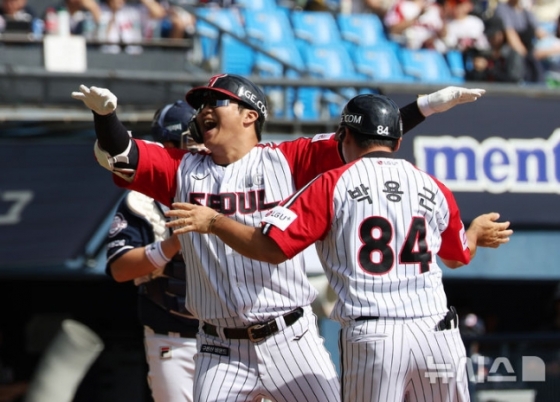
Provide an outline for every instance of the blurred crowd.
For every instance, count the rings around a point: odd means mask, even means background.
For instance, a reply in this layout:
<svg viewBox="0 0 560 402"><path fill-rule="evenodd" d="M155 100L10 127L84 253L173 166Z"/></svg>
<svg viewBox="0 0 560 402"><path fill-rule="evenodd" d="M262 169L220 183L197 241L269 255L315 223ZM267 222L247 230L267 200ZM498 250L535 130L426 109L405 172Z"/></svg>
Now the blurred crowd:
<svg viewBox="0 0 560 402"><path fill-rule="evenodd" d="M560 0L276 0L277 5L287 10L326 11L335 13L371 13L377 15L383 24L388 38L403 47L414 49L435 49L444 54L451 51L462 53L466 74L465 80L520 83L544 83L549 76L560 76L560 42L558 24L560 13ZM227 7L242 8L246 3L236 0L62 0L47 7L43 15L38 15L26 0L0 0L0 32L29 32L40 37L45 34L73 34L84 35L89 39L109 43L131 43L160 38L185 39L196 35L196 17L181 6L185 4L196 7ZM119 46L106 46L108 52L120 52ZM141 51L140 47L128 46L127 52Z"/></svg>

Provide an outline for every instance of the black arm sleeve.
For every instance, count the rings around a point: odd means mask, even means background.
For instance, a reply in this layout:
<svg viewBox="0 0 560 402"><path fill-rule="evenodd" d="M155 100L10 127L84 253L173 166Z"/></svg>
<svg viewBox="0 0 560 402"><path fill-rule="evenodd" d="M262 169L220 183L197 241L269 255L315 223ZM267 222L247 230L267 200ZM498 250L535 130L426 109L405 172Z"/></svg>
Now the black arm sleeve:
<svg viewBox="0 0 560 402"><path fill-rule="evenodd" d="M94 123L95 131L98 141L100 147L112 156L118 155L126 150L131 139L126 128L118 118L115 112L107 115L100 115L94 112L93 111L94 119Z"/></svg>
<svg viewBox="0 0 560 402"><path fill-rule="evenodd" d="M131 147L127 155L129 162L116 162L114 167L121 168L135 169L138 164L138 149L136 143L132 141L126 128L118 118L114 112L108 115L99 115L93 111L95 132L98 140L99 145L103 150L107 152L112 156L118 155L124 152L128 147L130 142Z"/></svg>
<svg viewBox="0 0 560 402"><path fill-rule="evenodd" d="M401 108L400 109L402 119L403 123L403 135L414 128L419 124L423 122L426 118L420 111L418 107L416 100L415 102L409 104Z"/></svg>

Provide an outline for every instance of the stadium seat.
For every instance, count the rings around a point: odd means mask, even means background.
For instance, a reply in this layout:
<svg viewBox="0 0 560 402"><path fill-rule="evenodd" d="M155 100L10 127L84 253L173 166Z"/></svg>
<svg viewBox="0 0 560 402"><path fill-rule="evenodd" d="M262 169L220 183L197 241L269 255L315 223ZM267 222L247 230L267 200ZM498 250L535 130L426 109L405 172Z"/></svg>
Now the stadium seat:
<svg viewBox="0 0 560 402"><path fill-rule="evenodd" d="M253 72L253 68L255 61L255 51L250 47L236 39L227 35L222 38L219 54L220 65L219 72L242 75L251 75Z"/></svg>
<svg viewBox="0 0 560 402"><path fill-rule="evenodd" d="M301 48L305 65L309 73L316 78L325 79L332 79L354 81L362 81L367 77L355 71L351 57L343 44L318 45L308 45ZM322 94L324 103L328 111L328 117L335 117L339 115L343 105L350 99L359 93L353 88L345 88L341 89L325 89Z"/></svg>
<svg viewBox="0 0 560 402"><path fill-rule="evenodd" d="M264 89L271 103L270 107L273 117L290 119L297 118L301 120L314 120L319 118L320 114L320 106L322 91L318 88L307 87L291 88L284 88L277 86L266 86ZM263 53L256 53L254 70L256 74L265 77L277 77L300 78L301 74L294 69L286 69L284 65ZM300 54L294 43L272 44L265 42L262 49L301 71L305 71L306 67Z"/></svg>
<svg viewBox="0 0 560 402"><path fill-rule="evenodd" d="M245 29L247 36L258 43L278 44L295 43L295 39L290 22L287 16L284 12L277 10L273 11L251 10L244 10L243 14L245 22Z"/></svg>
<svg viewBox="0 0 560 402"><path fill-rule="evenodd" d="M452 75L457 78L464 79L465 75L465 68L464 63L463 56L461 52L457 50L452 50L445 53L445 58L449 66Z"/></svg>
<svg viewBox="0 0 560 402"><path fill-rule="evenodd" d="M311 44L320 45L340 44L342 41L337 23L334 16L328 12L299 11L291 13L291 20L295 37L303 42Z"/></svg>
<svg viewBox="0 0 560 402"><path fill-rule="evenodd" d="M453 76L443 54L431 49L423 49L415 50L403 48L399 51L401 64L405 73L406 74L414 77L419 81L423 83L436 84L452 84L463 83L465 79Z"/></svg>
<svg viewBox="0 0 560 402"><path fill-rule="evenodd" d="M378 45L387 43L388 39L384 30L384 27L382 22L378 16L374 14L338 14L337 21L342 39L350 45L352 51L357 47Z"/></svg>
<svg viewBox="0 0 560 402"><path fill-rule="evenodd" d="M245 36L245 31L237 11L231 8L217 8L212 7L208 8L197 8L196 14L197 16L196 28L200 43L203 60L209 61L213 61L219 56L220 42L223 36L222 31L232 33L241 37ZM218 26L218 28L206 22L202 18L206 19Z"/></svg>
<svg viewBox="0 0 560 402"><path fill-rule="evenodd" d="M278 8L275 0L236 0L235 4L246 9L256 10L263 11L274 11Z"/></svg>
<svg viewBox="0 0 560 402"><path fill-rule="evenodd" d="M406 83L416 81L413 77L409 76L404 73L397 55L398 47L396 44L383 43L376 45L355 47L352 53L355 69L360 73L365 75L374 81L400 83Z"/></svg>

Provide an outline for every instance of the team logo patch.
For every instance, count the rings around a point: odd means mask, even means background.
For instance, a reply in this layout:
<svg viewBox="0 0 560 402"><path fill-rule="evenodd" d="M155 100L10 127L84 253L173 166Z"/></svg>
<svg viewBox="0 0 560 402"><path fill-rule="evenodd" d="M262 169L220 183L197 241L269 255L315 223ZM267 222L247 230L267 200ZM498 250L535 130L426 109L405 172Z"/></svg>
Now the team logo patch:
<svg viewBox="0 0 560 402"><path fill-rule="evenodd" d="M256 174L252 175L250 174L245 177L245 187L249 188L255 186L262 186L264 182L264 176L261 174Z"/></svg>
<svg viewBox="0 0 560 402"><path fill-rule="evenodd" d="M110 237L114 237L116 235L128 226L128 224L126 220L122 214L121 213L117 213L114 217L110 228L108 236Z"/></svg>
<svg viewBox="0 0 560 402"><path fill-rule="evenodd" d="M283 231L293 222L294 222L298 215L292 211L282 206L276 206L266 214L262 221L277 227Z"/></svg>
<svg viewBox="0 0 560 402"><path fill-rule="evenodd" d="M172 357L172 348L168 346L162 346L164 347L160 347L160 358L163 359L168 359Z"/></svg>
<svg viewBox="0 0 560 402"><path fill-rule="evenodd" d="M201 350L202 353L207 353L214 354L222 356L229 356L230 352L229 348L228 348L204 344L206 345L202 345Z"/></svg>
<svg viewBox="0 0 560 402"><path fill-rule="evenodd" d="M324 133L320 134L316 134L312 139L312 142L327 140L328 140L333 137L334 133Z"/></svg>

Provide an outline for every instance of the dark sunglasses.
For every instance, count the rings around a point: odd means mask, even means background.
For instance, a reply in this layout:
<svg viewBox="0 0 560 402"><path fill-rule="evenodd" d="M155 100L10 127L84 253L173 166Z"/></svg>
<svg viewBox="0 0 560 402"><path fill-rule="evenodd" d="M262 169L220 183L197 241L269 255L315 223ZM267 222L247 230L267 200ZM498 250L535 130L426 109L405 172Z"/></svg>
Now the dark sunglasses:
<svg viewBox="0 0 560 402"><path fill-rule="evenodd" d="M200 106L200 110L207 106L210 107L218 107L227 106L231 103L237 103L236 101L230 98L219 97L214 94L208 94L203 97L202 102Z"/></svg>

